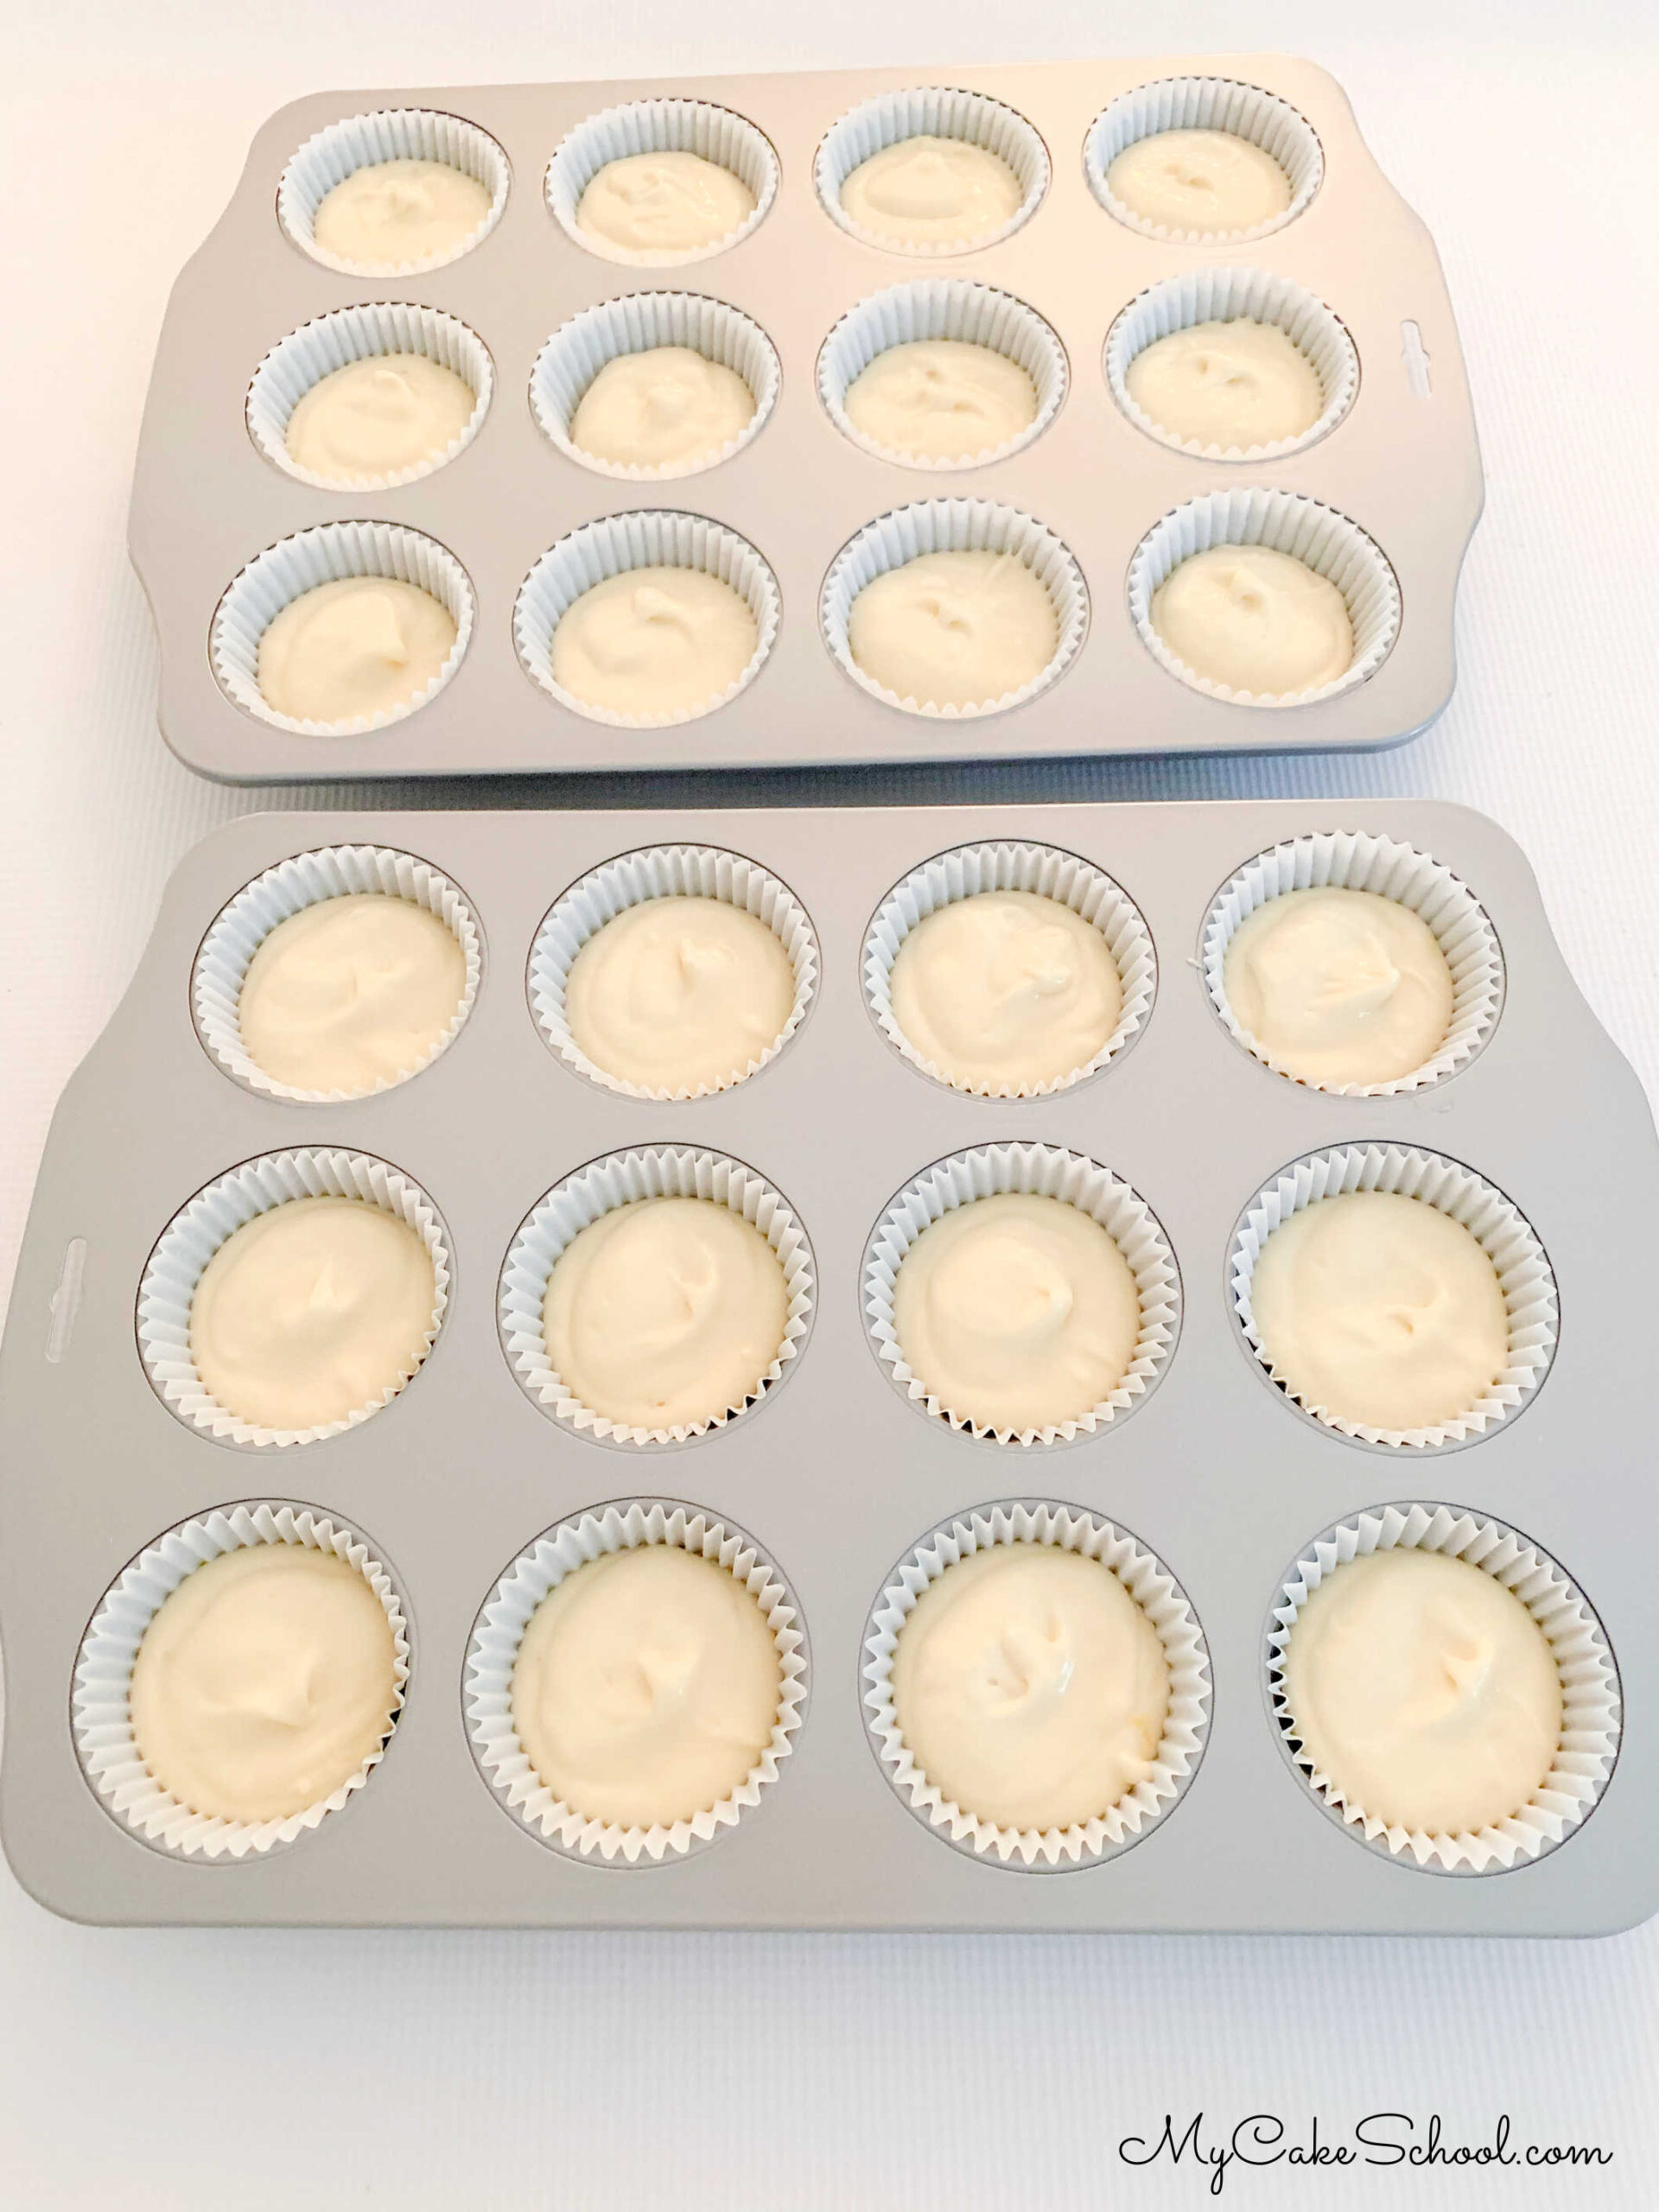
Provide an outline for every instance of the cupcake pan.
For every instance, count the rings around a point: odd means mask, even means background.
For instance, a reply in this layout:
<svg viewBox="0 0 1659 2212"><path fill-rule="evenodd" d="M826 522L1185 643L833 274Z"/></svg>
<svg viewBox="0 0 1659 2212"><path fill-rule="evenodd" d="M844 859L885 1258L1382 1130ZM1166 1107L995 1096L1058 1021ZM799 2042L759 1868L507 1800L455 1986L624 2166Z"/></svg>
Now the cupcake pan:
<svg viewBox="0 0 1659 2212"><path fill-rule="evenodd" d="M1659 1157L1646 1100L1567 976L1523 857L1490 822L1449 805L1389 804L264 816L232 823L182 862L130 991L66 1093L48 1143L0 1357L0 1615L8 1700L0 1830L18 1878L52 1909L95 1922L1610 1933L1659 1907L1659 1736L1647 1700L1659 1669L1648 1391ZM1287 1574L1334 1531L1425 1500L1511 1532L1558 1565L1602 1624L1624 1700L1616 1765L1592 1809L1550 1849L1478 1872L1356 1841L1283 1754L1269 1669ZM953 1848L893 1785L868 1733L865 1642L883 1589L931 1533L1032 1498L1116 1531L1179 1583L1208 1650L1209 1727L1197 1771L1128 1850L1067 1860ZM550 1848L493 1796L467 1736L467 1656L482 1608L546 1532L643 1497L666 1499L753 1541L798 1606L814 1688L788 1758L740 1819L659 1861ZM219 1860L149 1848L101 1803L77 1756L70 1695L83 1638L105 1594L148 1546L268 1486L365 1537L392 1573L417 1662L386 1758L345 1805L280 1850ZM1511 1199L1543 1247L1560 1300L1554 1361L1510 1416L1432 1451L1350 1438L1300 1414L1263 1376L1235 1318L1230 1260L1242 1216L1294 1162L1363 1147L1455 1161ZM1179 1270L1179 1332L1150 1390L1091 1433L1046 1446L976 1438L918 1410L891 1381L860 1297L870 1236L893 1199L940 1162L1042 1147L1109 1169L1152 1210ZM299 1152L383 1162L430 1199L448 1255L444 1321L421 1373L374 1416L325 1440L253 1452L179 1419L150 1386L137 1344L138 1287L161 1235L194 1196L244 1162ZM545 1194L607 1157L734 1161L784 1200L810 1247L813 1312L781 1382L741 1417L687 1440L626 1446L550 1414L515 1375L499 1320L504 1263ZM1469 891L1503 948L1505 996L1483 1049L1446 1077L1385 1097L1338 1097L1276 1075L1226 1033L1204 984L1202 938L1218 888L1281 846L1367 838L1433 861ZM206 1049L191 1019L190 976L206 932L244 887L301 853L352 844L410 855L465 891L491 957L466 1026L418 1079L353 1102L291 1102L249 1090ZM985 1100L935 1083L893 1049L871 1010L864 962L872 916L935 855L1002 846L1075 855L1134 902L1154 945L1160 987L1133 1046L1087 1081L1037 1099ZM563 1064L537 1027L524 980L537 930L567 890L627 855L680 849L735 855L791 892L815 932L819 972L808 1017L777 1058L727 1091L684 1102L628 1097Z"/></svg>
<svg viewBox="0 0 1659 2212"><path fill-rule="evenodd" d="M1455 324L1432 241L1376 167L1337 83L1307 61L1251 54L710 79L309 96L263 126L230 207L175 288L157 353L135 480L130 543L160 631L162 732L189 766L231 783L1230 750L1366 749L1402 741L1432 721L1451 696L1456 576L1482 501L1480 464ZM1186 684L1144 645L1128 601L1130 562L1161 517L1237 487L1306 496L1351 521L1382 550L1408 613L1395 643L1364 679L1290 708L1243 703ZM1013 511L1046 526L1078 567L1090 624L1065 677L991 714L917 715L849 681L822 636L821 592L835 558L869 523L944 492ZM693 722L630 729L586 715L524 680L512 622L523 582L547 551L588 523L666 505L717 524L756 550L782 600L778 635L753 682ZM226 586L264 550L321 522L398 523L448 549L477 595L472 640L453 682L394 723L315 741L214 681L203 645ZM437 311L466 326L494 364L495 397L470 444L418 481L372 493L316 489L271 466L246 432L242 404L257 366L289 335L334 311L385 302ZM1252 297L1299 304L1315 335L1334 315L1357 356L1357 385L1331 339L1341 418L1297 451L1238 459L1176 450L1141 429L1113 397L1104 355L1109 332L1154 289L1242 268L1260 273ZM1064 355L1065 393L1038 435L964 470L907 466L849 439L826 404L819 380L861 326L846 319L896 287L983 287L1029 309ZM512 181L498 223L474 248L437 269L375 277L331 270L295 247L276 215L276 186L300 148L346 118L378 108L454 113L504 149ZM704 343L736 346L770 381L759 331L782 372L765 423L710 467L671 481L596 470L563 451L531 408L531 372L556 332L562 365L665 314L613 302L695 294ZM1090 189L1084 147L1100 117L1162 113L1163 93L1131 98L1177 79L1255 88L1226 110L1292 111L1318 143L1304 210L1262 237L1200 243L1152 237L1114 217ZM1047 183L1033 211L998 242L965 253L907 255L860 239L826 213L816 179L820 153L856 111L877 136L894 113L1000 119L1040 141ZM546 183L552 156L612 143L677 99L691 120L733 117L732 156L776 153L777 194L737 243L688 264L620 264L585 250L561 226ZM1408 365L1420 342L1430 362L1427 393L1414 391Z"/></svg>

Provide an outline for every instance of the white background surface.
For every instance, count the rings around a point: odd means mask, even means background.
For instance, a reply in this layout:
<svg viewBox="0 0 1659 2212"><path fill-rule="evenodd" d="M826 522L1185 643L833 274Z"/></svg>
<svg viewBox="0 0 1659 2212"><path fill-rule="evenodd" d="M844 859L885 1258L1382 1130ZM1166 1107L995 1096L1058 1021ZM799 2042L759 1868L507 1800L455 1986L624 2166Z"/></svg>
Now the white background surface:
<svg viewBox="0 0 1659 2212"><path fill-rule="evenodd" d="M52 1103L131 973L162 880L188 844L261 796L199 785L166 755L156 731L150 624L124 555L124 506L149 357L172 277L219 212L263 115L317 86L1008 60L1116 51L1296 49L1339 75L1374 150L1439 240L1468 353L1490 488L1459 602L1461 688L1442 723L1414 747L1364 761L1085 769L1050 787L1109 796L1430 793L1483 806L1529 849L1567 956L1594 1007L1659 1097L1656 565L1654 34L1639 6L1324 5L921 0L595 0L566 9L511 0L291 0L281 9L202 0L29 0L0 102L9 333L0 365L8 494L0 552L0 1285L9 1277ZM1330 2133L1386 2107L1477 2141L1508 2111L1521 2138L1604 2144L1615 2162L1599 2174L1231 2171L1222 2201L1243 2205L1643 2207L1659 2203L1659 1924L1594 1945L1226 1940L741 1938L93 1932L54 1922L0 1872L0 2206L464 2207L1156 2207L1202 2202L1207 2176L1120 2165L1117 2141L1204 2108L1218 2133L1258 2109ZM768 788L811 797L828 781L807 773Z"/></svg>

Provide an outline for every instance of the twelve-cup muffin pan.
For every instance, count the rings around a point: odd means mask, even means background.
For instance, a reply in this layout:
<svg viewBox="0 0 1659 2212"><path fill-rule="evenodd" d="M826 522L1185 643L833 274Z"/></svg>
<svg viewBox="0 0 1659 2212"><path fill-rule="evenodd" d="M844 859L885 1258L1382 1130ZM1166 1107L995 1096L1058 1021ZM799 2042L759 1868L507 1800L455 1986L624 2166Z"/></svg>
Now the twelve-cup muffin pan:
<svg viewBox="0 0 1659 2212"><path fill-rule="evenodd" d="M262 127L232 203L177 283L160 340L137 466L130 543L161 633L161 728L191 767L230 782L1169 752L1378 747L1422 729L1452 693L1455 582L1483 497L1476 436L1454 321L1432 240L1369 155L1339 86L1305 60L1254 55L312 95ZM995 712L916 711L858 678L841 654L846 595L893 553L957 543L1025 549L1052 590L1064 638L1052 672ZM747 595L762 633L759 664L713 710L660 727L620 726L573 705L547 671L549 628L575 591L621 566L657 558L712 565ZM1357 645L1351 677L1296 703L1247 702L1188 680L1146 629L1146 601L1170 564L1196 547L1231 537L1302 551L1348 596ZM258 630L294 593L331 575L391 572L436 592L461 632L448 672L410 712L329 734L270 716L252 677ZM1132 353L1172 326L1236 313L1279 321L1320 366L1328 404L1316 435L1242 457L1173 445L1114 392ZM1038 433L964 468L907 465L851 432L839 404L847 373L894 336L976 332L1030 365L1043 398ZM329 489L283 463L285 412L315 377L349 357L410 345L468 377L480 404L441 465L370 489ZM564 435L573 395L608 352L667 340L697 346L743 373L759 401L755 429L706 469L659 478L584 463ZM1020 214L993 244L968 252L893 251L857 232L837 208L837 175L894 131L961 133L1006 150L1027 188ZM619 263L586 247L571 214L594 160L663 140L714 151L751 177L760 212L727 249L681 263ZM1296 188L1288 217L1236 238L1169 236L1111 210L1103 173L1126 135L1212 119L1275 147ZM427 152L472 168L494 195L477 243L439 264L370 276L315 251L308 219L318 194L356 162Z"/></svg>
<svg viewBox="0 0 1659 2212"><path fill-rule="evenodd" d="M1483 817L1433 803L756 811L263 815L230 824L178 868L133 986L63 1097L48 1142L0 1357L0 1607L8 1701L0 1829L18 1878L54 1910L94 1922L1607 1932L1655 1909L1659 1739L1645 1696L1659 1664L1646 1402L1659 1154L1643 1094L1572 984L1522 854ZM713 1548L773 1607L789 1686L766 1771L724 1817L646 1849L615 1853L535 1807L502 1739L502 1654L546 1577L626 1528ZM952 1821L906 1768L884 1688L893 1636L913 1593L944 1562L1001 1534L1070 1542L1110 1564L1154 1618L1179 1689L1157 1787L1121 1818L1050 1851ZM1281 1719L1277 1666L1294 1609L1341 1557L1400 1541L1463 1552L1515 1586L1553 1638L1568 1696L1559 1770L1529 1818L1451 1851L1343 1819ZM154 1593L249 1530L365 1560L401 1637L401 1707L381 1758L314 1819L230 1850L160 1808L125 1737L124 1669ZM1408 1440L1338 1431L1285 1396L1249 1339L1249 1253L1265 1218L1346 1179L1411 1188L1470 1220L1505 1281L1514 1359L1491 1402L1453 1430ZM652 1182L751 1205L796 1290L786 1352L750 1408L698 1433L652 1440L586 1420L549 1386L532 1318L548 1225ZM1138 1278L1143 1326L1135 1368L1110 1403L1050 1434L1012 1440L963 1427L909 1383L884 1324L884 1281L928 1194L1048 1189L1108 1218ZM435 1341L408 1386L368 1417L295 1442L236 1425L189 1389L168 1325L207 1246L243 1211L300 1188L351 1188L404 1211L442 1262ZM1365 1096L1317 1090L1272 1070L1230 1030L1208 982L1215 938L1257 891L1316 879L1391 885L1430 921L1454 966L1462 1039L1420 1082ZM356 1100L283 1095L226 1050L222 963L288 902L358 883L422 899L470 947L465 1019L417 1074ZM1115 1046L1082 1079L1022 1099L957 1091L900 1048L880 1003L886 948L917 911L1024 872L1103 929L1127 987ZM632 1095L586 1067L559 1030L561 950L620 897L660 888L671 872L766 917L791 948L798 996L786 1041L743 1082L691 1100Z"/></svg>

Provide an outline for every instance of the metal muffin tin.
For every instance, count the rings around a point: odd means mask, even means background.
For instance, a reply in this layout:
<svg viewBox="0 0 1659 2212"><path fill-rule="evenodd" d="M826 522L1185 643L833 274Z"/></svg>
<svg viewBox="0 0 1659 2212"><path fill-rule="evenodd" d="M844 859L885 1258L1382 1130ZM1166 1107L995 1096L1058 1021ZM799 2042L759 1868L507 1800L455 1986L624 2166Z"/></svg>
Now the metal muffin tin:
<svg viewBox="0 0 1659 2212"><path fill-rule="evenodd" d="M1376 748L1410 737L1440 713L1452 691L1455 582L1483 498L1474 425L1453 316L1431 238L1376 166L1337 82L1303 60L1249 54L537 86L319 93L284 107L259 130L232 203L175 286L159 344L137 459L129 537L161 636L161 730L187 766L226 782L1187 752ZM1336 697L1286 708L1243 706L1202 694L1159 665L1131 621L1125 579L1136 545L1166 512L1197 495L1251 486L1310 494L1357 522L1391 563L1404 607L1397 641L1375 675ZM1081 566L1091 607L1083 648L1056 682L1011 710L960 720L910 714L868 694L834 662L819 631L819 591L836 554L867 522L910 501L963 496L1009 504L1057 532ZM544 550L581 524L633 508L708 515L757 546L782 588L780 634L753 683L716 712L663 730L620 730L585 718L538 690L518 658L512 615L521 582ZM264 723L232 702L209 666L208 629L226 587L260 550L315 524L367 518L410 525L440 541L465 568L478 598L474 634L454 678L423 708L367 734L307 737ZM1162 277L1224 263L1292 276L1334 310L1358 349L1359 391L1348 416L1323 440L1286 459L1241 464L1187 457L1138 429L1113 401L1102 362L1107 334L1122 308ZM836 429L816 390L818 349L841 315L879 289L928 275L976 280L1018 296L1050 323L1067 353L1071 387L1055 421L1027 448L986 467L942 472L884 463ZM655 483L614 480L563 456L535 423L527 395L532 362L549 335L585 306L635 291L671 289L725 300L758 321L782 357L782 392L770 421L741 452L709 472ZM451 462L406 487L378 493L315 491L260 454L244 419L248 385L264 356L292 330L332 309L372 300L412 302L459 316L493 357L495 397L477 437ZM1287 99L1320 140L1324 179L1306 211L1264 238L1205 245L1157 241L1113 219L1084 178L1084 137L1116 96L1161 77L1211 74L1243 80ZM932 257L878 251L838 227L817 197L812 160L830 124L866 98L921 83L963 86L1010 105L1041 134L1052 169L1046 200L1027 222L988 250ZM754 123L777 151L782 182L771 211L734 249L688 264L625 268L579 248L553 219L543 190L548 161L568 130L613 104L666 94L720 103ZM370 281L334 273L307 257L278 226L276 185L292 155L317 130L365 110L414 105L458 113L494 136L511 161L505 213L479 247L434 270Z"/></svg>
<svg viewBox="0 0 1659 2212"><path fill-rule="evenodd" d="M0 1826L17 1878L53 1910L88 1921L1605 1933L1659 1905L1659 1733L1646 1697L1659 1674L1654 1488L1645 1466L1659 1152L1643 1092L1573 988L1521 852L1488 820L1450 805L1404 802L688 812L267 814L232 823L183 861L129 994L64 1095L48 1142L0 1357L0 1578L8 1712ZM1387 1501L1444 1501L1507 1522L1553 1554L1600 1614L1625 1688L1623 1747L1601 1802L1559 1848L1510 1872L1450 1879L1380 1854L1342 1831L1288 1765L1269 1713L1264 1636L1280 1579L1300 1548L1344 1516ZM971 1507L1025 1496L1062 1500L1109 1520L1155 1552L1186 1591L1209 1644L1214 1688L1209 1742L1186 1795L1131 1848L1096 1866L1033 1875L955 1850L916 1819L872 1755L860 1698L866 1618L893 1565L930 1529ZM655 1866L575 1862L532 1838L480 1778L463 1724L462 1669L475 1615L516 1554L564 1516L632 1496L684 1499L752 1535L798 1593L810 1655L809 1705L795 1751L762 1803L707 1847ZM298 1499L361 1529L398 1583L410 1620L413 1677L384 1762L350 1803L287 1848L232 1863L177 1859L139 1841L92 1793L70 1735L70 1681L86 1622L124 1564L175 1522L232 1500ZM1240 1211L1286 1162L1324 1145L1370 1139L1421 1145L1470 1164L1514 1198L1544 1242L1561 1293L1554 1366L1522 1410L1480 1441L1433 1454L1364 1447L1300 1416L1254 1363L1230 1317L1224 1274ZM998 1140L1036 1140L1090 1155L1130 1181L1167 1231L1185 1287L1180 1340L1156 1389L1093 1438L1036 1449L970 1439L907 1404L874 1356L858 1294L866 1238L894 1191L944 1154ZM551 1184L601 1153L666 1141L731 1154L781 1189L812 1239L819 1281L816 1323L785 1385L720 1432L655 1450L594 1442L540 1411L511 1373L497 1330L497 1278L518 1225ZM347 1433L301 1448L237 1450L180 1422L147 1382L135 1341L135 1296L155 1240L190 1195L238 1160L289 1145L335 1145L378 1155L420 1181L442 1212L454 1262L449 1312L428 1363L394 1402ZM1278 841L1336 828L1370 830L1432 853L1482 899L1507 957L1508 998L1488 1046L1452 1079L1410 1094L1363 1101L1317 1093L1270 1073L1228 1037L1195 967L1205 909L1235 868ZM1091 860L1139 903L1160 958L1154 1008L1135 1047L1090 1080L1039 1101L982 1101L923 1077L881 1036L867 1009L859 957L872 911L916 863L959 843L1001 838L1051 843ZM458 1040L413 1080L356 1103L292 1104L240 1088L203 1049L188 1002L193 957L215 914L269 864L319 845L369 841L421 855L464 890L486 938L482 988ZM773 1063L727 1093L671 1105L616 1096L561 1065L531 1021L524 967L541 917L575 878L619 853L685 840L744 853L790 885L817 925L823 969L811 1013Z"/></svg>

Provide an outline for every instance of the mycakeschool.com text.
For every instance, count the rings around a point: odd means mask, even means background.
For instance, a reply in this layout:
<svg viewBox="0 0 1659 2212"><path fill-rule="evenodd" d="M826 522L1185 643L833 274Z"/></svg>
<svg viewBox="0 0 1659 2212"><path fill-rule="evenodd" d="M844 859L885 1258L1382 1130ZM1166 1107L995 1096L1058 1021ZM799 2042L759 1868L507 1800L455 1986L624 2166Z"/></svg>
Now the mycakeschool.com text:
<svg viewBox="0 0 1659 2212"><path fill-rule="evenodd" d="M1375 2112L1344 2126L1332 2126L1315 2114L1293 2123L1270 2113L1255 2113L1232 2121L1200 2111L1188 2117L1165 2113L1159 2126L1121 2138L1116 2155L1125 2167L1188 2167L1218 2197L1235 2171L1389 2167L1423 2173L1484 2168L1542 2169L1605 2167L1612 2162L1612 2150L1592 2144L1541 2143L1528 2139L1508 2114L1500 2114L1483 2134L1459 2134L1436 2113L1420 2119L1397 2110Z"/></svg>

